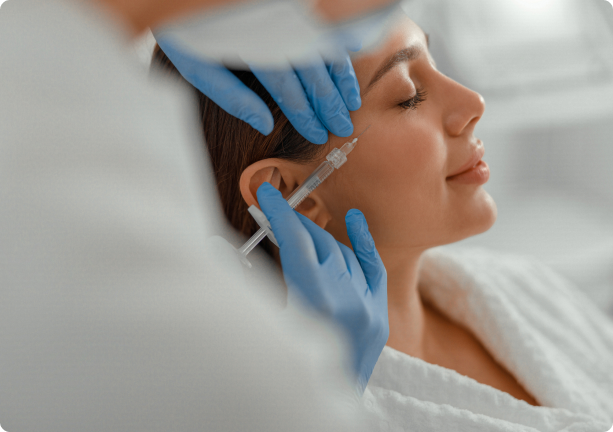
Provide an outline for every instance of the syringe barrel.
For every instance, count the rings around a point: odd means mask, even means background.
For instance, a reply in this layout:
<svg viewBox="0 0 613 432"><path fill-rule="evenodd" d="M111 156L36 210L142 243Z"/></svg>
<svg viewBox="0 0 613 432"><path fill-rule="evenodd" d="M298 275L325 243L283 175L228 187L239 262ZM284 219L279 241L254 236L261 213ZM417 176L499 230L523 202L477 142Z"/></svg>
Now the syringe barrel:
<svg viewBox="0 0 613 432"><path fill-rule="evenodd" d="M359 138L370 126L357 137L351 141L346 143L339 149L333 149L327 156L327 161L323 162L319 166L287 199L288 203L293 210L300 205L309 194L331 175L334 170L340 168L347 160L347 156L354 148ZM257 245L262 240L267 236L267 228L261 228L237 251L243 264L251 268L251 264L247 261L246 257Z"/></svg>
<svg viewBox="0 0 613 432"><path fill-rule="evenodd" d="M287 200L290 207L294 209L300 205L304 199L324 181L334 170L334 166L330 161L325 161L305 180L303 184L290 195Z"/></svg>

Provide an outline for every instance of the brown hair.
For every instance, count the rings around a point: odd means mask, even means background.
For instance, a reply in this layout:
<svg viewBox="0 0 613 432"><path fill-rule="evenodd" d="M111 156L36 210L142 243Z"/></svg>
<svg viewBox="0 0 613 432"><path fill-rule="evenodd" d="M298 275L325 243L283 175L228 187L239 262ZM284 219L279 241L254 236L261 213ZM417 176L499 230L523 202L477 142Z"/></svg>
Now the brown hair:
<svg viewBox="0 0 613 432"><path fill-rule="evenodd" d="M249 238L260 228L248 212L248 207L241 194L239 184L241 174L249 166L257 161L269 158L277 158L302 163L310 162L317 159L326 147L312 144L300 135L287 119L268 92L250 71L238 70L232 71L246 86L257 94L266 104L272 113L274 121L274 130L266 137L246 123L227 113L214 102L186 81L157 44L152 55L151 69L156 69L183 81L192 87L198 98L200 115L204 136L217 183L217 188L225 216L233 227ZM274 258L278 260L278 249L266 238L261 244L264 250Z"/></svg>

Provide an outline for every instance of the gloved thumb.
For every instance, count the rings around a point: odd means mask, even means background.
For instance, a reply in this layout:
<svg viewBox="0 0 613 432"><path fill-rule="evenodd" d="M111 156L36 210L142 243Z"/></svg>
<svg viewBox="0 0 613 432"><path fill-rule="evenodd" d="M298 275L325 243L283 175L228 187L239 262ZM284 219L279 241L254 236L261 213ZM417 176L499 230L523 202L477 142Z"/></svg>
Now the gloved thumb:
<svg viewBox="0 0 613 432"><path fill-rule="evenodd" d="M377 294L378 290L386 287L386 283L382 283L387 277L386 269L376 249L374 241L368 229L368 225L362 212L356 209L352 209L347 214L345 219L346 221L347 232L355 254L361 266L368 285L373 295Z"/></svg>

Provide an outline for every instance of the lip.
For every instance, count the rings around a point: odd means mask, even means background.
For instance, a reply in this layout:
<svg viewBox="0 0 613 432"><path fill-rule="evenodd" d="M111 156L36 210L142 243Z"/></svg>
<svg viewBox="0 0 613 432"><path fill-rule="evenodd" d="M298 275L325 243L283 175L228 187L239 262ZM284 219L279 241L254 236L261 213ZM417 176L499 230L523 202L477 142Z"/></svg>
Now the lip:
<svg viewBox="0 0 613 432"><path fill-rule="evenodd" d="M479 139L478 144L470 158L462 167L446 178L447 181L463 184L476 184L481 185L486 183L489 179L490 173L488 165L483 161L481 160L484 155L485 151L481 141Z"/></svg>
<svg viewBox="0 0 613 432"><path fill-rule="evenodd" d="M461 173L451 177L447 178L447 182L458 184L462 184L483 185L489 180L490 174L489 166L481 159L477 164L477 165Z"/></svg>
<svg viewBox="0 0 613 432"><path fill-rule="evenodd" d="M447 177L448 179L455 176L463 173L473 168L483 157L485 153L484 147L481 141L478 141L478 145L475 149L469 160L460 168L451 174Z"/></svg>

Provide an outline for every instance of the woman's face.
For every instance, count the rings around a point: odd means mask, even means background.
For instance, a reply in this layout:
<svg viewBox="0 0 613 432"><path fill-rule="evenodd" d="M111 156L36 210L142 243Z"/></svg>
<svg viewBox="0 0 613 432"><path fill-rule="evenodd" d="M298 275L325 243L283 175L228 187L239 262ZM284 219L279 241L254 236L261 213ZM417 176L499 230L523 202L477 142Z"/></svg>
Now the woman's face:
<svg viewBox="0 0 613 432"><path fill-rule="evenodd" d="M480 165L469 174L453 176L474 166L483 157L483 144L472 133L484 110L484 99L479 95L438 72L427 48L427 37L415 23L406 18L383 46L375 52L356 58L353 62L362 93L362 108L352 114L354 137L370 126L348 158L348 162L316 190L322 213L327 213L325 228L340 241L348 245L344 217L349 208L358 208L364 213L379 250L400 248L420 250L457 241L490 229L496 218L495 203L482 187L489 175L488 167ZM330 135L331 147L339 147L349 139Z"/></svg>

